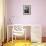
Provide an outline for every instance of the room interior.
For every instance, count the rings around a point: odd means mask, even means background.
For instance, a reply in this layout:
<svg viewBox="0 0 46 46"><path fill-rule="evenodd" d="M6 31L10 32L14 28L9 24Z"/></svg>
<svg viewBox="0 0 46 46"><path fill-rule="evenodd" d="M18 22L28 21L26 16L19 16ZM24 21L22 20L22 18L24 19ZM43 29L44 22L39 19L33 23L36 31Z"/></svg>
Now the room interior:
<svg viewBox="0 0 46 46"><path fill-rule="evenodd" d="M20 43L20 46L24 46L22 45L27 46L33 46L37 45L38 46L38 45L42 46L46 45L46 20L45 22L46 18L46 0L0 0L0 46L19 46ZM26 10L27 8L27 12ZM28 10L29 10L29 11L28 12ZM19 33L18 34L18 32L19 32Z"/></svg>

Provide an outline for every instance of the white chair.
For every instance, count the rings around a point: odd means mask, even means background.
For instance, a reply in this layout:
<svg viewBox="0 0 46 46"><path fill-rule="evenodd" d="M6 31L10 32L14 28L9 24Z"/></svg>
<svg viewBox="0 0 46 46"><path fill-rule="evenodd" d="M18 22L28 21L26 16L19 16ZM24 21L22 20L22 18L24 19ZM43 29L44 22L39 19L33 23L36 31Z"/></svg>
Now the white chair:
<svg viewBox="0 0 46 46"><path fill-rule="evenodd" d="M12 30L12 43L13 41L13 36L15 36L15 40L16 40L16 36L23 36L25 32L22 25L14 25L13 29Z"/></svg>

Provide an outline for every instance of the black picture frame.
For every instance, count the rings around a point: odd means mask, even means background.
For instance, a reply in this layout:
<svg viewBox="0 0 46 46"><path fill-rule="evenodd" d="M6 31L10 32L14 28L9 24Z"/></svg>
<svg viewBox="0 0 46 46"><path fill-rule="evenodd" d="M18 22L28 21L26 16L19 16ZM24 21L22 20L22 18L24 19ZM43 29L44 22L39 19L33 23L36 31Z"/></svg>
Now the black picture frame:
<svg viewBox="0 0 46 46"><path fill-rule="evenodd" d="M31 5L23 5L23 14L26 15L31 15Z"/></svg>

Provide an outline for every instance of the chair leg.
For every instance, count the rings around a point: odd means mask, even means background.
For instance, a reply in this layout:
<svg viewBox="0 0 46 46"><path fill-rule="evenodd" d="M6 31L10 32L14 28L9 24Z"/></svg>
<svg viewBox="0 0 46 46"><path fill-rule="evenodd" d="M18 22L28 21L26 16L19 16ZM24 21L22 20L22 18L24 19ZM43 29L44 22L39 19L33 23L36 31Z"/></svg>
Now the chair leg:
<svg viewBox="0 0 46 46"><path fill-rule="evenodd" d="M3 46L5 44L2 42L1 46Z"/></svg>
<svg viewBox="0 0 46 46"><path fill-rule="evenodd" d="M15 37L15 43L16 41L16 35Z"/></svg>
<svg viewBox="0 0 46 46"><path fill-rule="evenodd" d="M26 41L26 30L25 32L25 43Z"/></svg>

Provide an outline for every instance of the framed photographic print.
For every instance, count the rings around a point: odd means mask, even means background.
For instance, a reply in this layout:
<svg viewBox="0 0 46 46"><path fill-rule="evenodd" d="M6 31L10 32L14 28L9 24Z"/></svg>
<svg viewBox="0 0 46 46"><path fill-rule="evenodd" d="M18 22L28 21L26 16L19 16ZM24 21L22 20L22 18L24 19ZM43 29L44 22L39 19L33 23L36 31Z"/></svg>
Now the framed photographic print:
<svg viewBox="0 0 46 46"><path fill-rule="evenodd" d="M23 14L26 15L31 15L31 5L23 5Z"/></svg>

